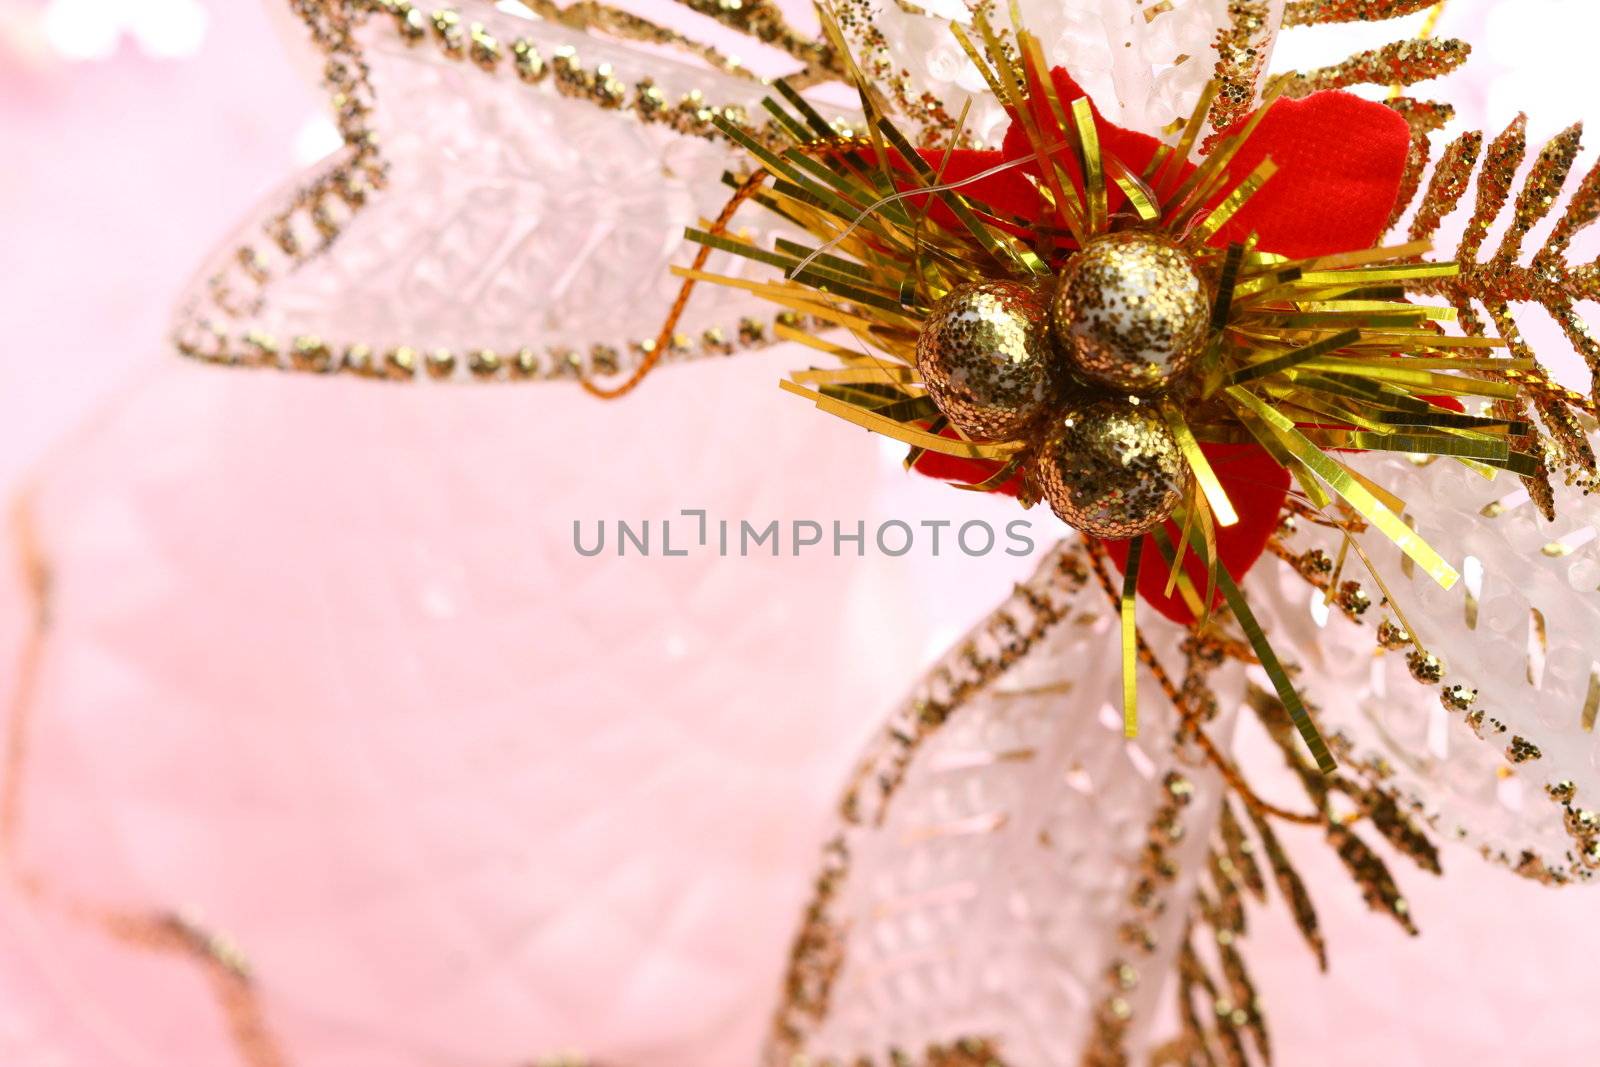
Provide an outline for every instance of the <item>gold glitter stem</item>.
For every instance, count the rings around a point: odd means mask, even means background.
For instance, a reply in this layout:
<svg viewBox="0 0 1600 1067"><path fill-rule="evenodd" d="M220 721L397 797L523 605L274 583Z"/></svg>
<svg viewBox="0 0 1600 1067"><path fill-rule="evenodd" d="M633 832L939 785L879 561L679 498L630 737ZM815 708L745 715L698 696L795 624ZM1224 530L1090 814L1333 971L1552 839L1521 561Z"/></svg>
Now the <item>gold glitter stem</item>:
<svg viewBox="0 0 1600 1067"><path fill-rule="evenodd" d="M580 380L581 387L592 396L604 400L618 399L633 391L651 372L671 345L679 323L697 282L697 278L689 277L684 280L652 347L625 381L613 387L600 386L587 377ZM718 236L725 234L739 208L758 192L769 176L766 170L759 168L743 181L712 224L710 232ZM712 250L709 245L701 245L696 252L691 269L703 272Z"/></svg>

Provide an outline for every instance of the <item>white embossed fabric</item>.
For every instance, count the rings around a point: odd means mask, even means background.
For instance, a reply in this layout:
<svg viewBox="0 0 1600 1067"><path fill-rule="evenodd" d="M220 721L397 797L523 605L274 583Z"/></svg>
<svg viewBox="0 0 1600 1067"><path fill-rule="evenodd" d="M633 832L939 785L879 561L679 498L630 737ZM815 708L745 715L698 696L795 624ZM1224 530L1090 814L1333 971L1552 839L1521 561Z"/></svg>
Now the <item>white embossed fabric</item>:
<svg viewBox="0 0 1600 1067"><path fill-rule="evenodd" d="M271 195L204 265L185 299L176 337L199 353L219 352L213 333L259 338L272 346L271 362L286 363L296 339L312 338L338 358L351 346L370 347L379 361L396 347L456 354L449 377L468 378L471 353L488 350L505 362L491 377L504 380L517 353L531 352L530 378L557 378L629 368L655 339L682 283L669 268L688 264L695 254L683 231L715 218L732 192L719 179L741 162L728 143L679 133L664 122L644 122L629 108L609 109L559 91L554 65L562 54L590 77L600 69L628 104L651 85L667 109L698 92L708 115L731 107L759 115L763 84L541 20L480 0L457 4L462 26L479 25L495 40L500 57L491 70L445 51L431 29L413 41L402 35L394 18L377 13L359 16L352 33L369 69L371 122L385 173L355 208L336 197L323 198L338 231L327 239L304 209L290 214L299 256L284 255L279 218L298 193L349 154L344 148ZM742 326L771 319L771 311L739 289L702 285L680 321L671 357L719 353L739 341ZM521 77L511 48L518 40L533 44L540 66L536 83ZM768 243L776 216L747 210L739 228ZM752 273L747 261L719 252L705 269L737 277ZM310 54L305 65L314 77L327 60ZM286 19L285 34L305 38L305 27Z"/></svg>
<svg viewBox="0 0 1600 1067"><path fill-rule="evenodd" d="M1516 478L1505 474L1491 481L1457 464L1441 461L1419 466L1406 457L1355 456L1353 465L1406 501L1417 532L1464 572L1454 589L1444 590L1376 532L1360 539L1425 648L1444 663L1443 684L1477 692L1468 709L1448 707L1440 698L1441 686L1420 684L1411 677L1404 650L1380 655L1373 636L1378 619L1399 617L1375 602L1365 626L1321 610L1321 596L1288 567L1261 567L1250 584L1306 672L1305 689L1322 705L1329 725L1350 733L1360 754L1376 754L1392 766L1403 793L1413 797L1444 837L1468 842L1507 866L1522 866L1529 851L1541 861L1529 874L1552 868L1566 880L1589 880L1591 867L1567 826L1566 807L1547 796L1547 786L1572 782L1576 809L1600 805L1600 757L1591 705L1600 706L1593 635L1600 626L1600 547L1595 540L1595 505L1585 494L1557 487L1557 521L1545 522ZM1293 541L1295 548L1321 547L1333 558L1338 539L1308 528ZM1352 557L1346 575L1377 591L1365 569Z"/></svg>
<svg viewBox="0 0 1600 1067"><path fill-rule="evenodd" d="M1187 118L1207 81L1212 77L1212 41L1226 21L1226 5L1212 0L1179 0L1154 7L1125 0L1101 0L1067 4L1038 0L1026 0L1019 5L1027 29L1038 37L1048 63L1068 68L1111 122L1154 135L1175 119ZM924 90L945 101L953 114L965 99L973 103L969 126L981 141L997 143L1004 134L1008 118L939 16L966 22L970 17L959 2L926 5L926 13L888 0L875 0L872 9L894 69L906 71L913 94ZM1008 27L1008 17L1002 9L997 22Z"/></svg>
<svg viewBox="0 0 1600 1067"><path fill-rule="evenodd" d="M1124 738L1118 622L1079 545L1067 542L1048 553L1024 588L1063 617L1013 665L964 700L916 748L897 788L884 797L877 784L897 768L897 739L916 733L927 703L946 700L952 686L1038 621L1038 604L1019 594L952 648L870 746L838 830L844 873L827 921L843 934L839 966L828 994L828 1013L793 1051L837 1062L980 1037L994 1041L1009 1062L1064 1067L1081 1061L1110 1002L1119 1000L1131 1021L1124 1040L1132 1055L1144 1055L1189 918L1190 900L1219 811L1222 785L1214 770L1172 744L1177 712L1144 670L1138 738ZM1157 887L1155 903L1142 910L1129 903L1149 856L1154 824L1176 839L1166 854L1177 874ZM1212 679L1225 706L1238 705L1244 672L1232 666ZM1172 828L1158 810L1172 799L1166 779L1175 773L1191 791ZM1146 636L1170 654L1182 635L1174 624L1150 618ZM1132 943L1129 927L1148 932L1151 949ZM1134 976L1127 984L1109 979L1125 966Z"/></svg>

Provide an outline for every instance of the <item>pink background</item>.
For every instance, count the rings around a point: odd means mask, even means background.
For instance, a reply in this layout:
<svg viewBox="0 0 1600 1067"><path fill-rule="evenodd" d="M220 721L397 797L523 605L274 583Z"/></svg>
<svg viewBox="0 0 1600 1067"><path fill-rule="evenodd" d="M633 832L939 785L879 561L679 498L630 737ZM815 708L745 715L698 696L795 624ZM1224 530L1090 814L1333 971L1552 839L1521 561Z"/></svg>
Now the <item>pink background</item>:
<svg viewBox="0 0 1600 1067"><path fill-rule="evenodd" d="M565 387L438 392L218 372L180 363L163 346L169 308L209 243L318 148L318 99L285 58L268 15L256 3L148 4L171 15L143 45L131 24L104 58L70 59L40 3L0 0L0 94L7 164L2 167L0 485L8 496L31 484L45 551L58 561L56 652L42 671L22 856L76 893L120 908L178 908L237 938L255 965L268 1021L292 1064L497 1066L571 1047L637 1064L749 1063L828 804L861 739L926 658L999 596L1024 565L1015 560L782 560L732 573L703 562L576 573L565 541L572 515L651 515L704 502L734 516L957 515L986 505L902 479L887 452L851 433L826 436L769 388L785 361L768 355L663 374L626 407L598 408ZM1252 918L1252 952L1283 1064L1584 1063L1600 1040L1593 996L1595 890L1544 891L1448 849L1445 880L1402 874L1424 934L1412 941L1366 910L1316 841L1291 841L1324 913L1334 970L1320 979L1276 910ZM123 948L7 888L0 892L0 1062L8 1065L235 1064L213 997L190 964ZM1442 28L1482 43L1475 72L1454 96L1467 119L1497 123L1527 107L1536 139L1600 108L1586 52L1600 21L1584 0L1460 0ZM9 572L0 604L0 649L19 646L23 597ZM207 16L193 52L182 52L192 8ZM776 487L805 455L806 485ZM703 405L735 413L708 430Z"/></svg>

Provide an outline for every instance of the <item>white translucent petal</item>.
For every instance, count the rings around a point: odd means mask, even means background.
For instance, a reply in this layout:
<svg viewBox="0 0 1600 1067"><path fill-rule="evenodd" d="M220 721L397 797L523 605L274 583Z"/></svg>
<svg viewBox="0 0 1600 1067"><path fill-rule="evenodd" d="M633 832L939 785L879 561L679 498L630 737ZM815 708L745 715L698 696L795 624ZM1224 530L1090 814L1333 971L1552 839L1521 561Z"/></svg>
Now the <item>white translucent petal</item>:
<svg viewBox="0 0 1600 1067"><path fill-rule="evenodd" d="M1251 587L1306 670L1305 687L1332 725L1352 735L1359 751L1379 754L1394 767L1397 780L1448 837L1483 846L1491 857L1516 868L1528 852L1563 878L1589 877L1567 828L1564 808L1546 795L1546 786L1566 780L1575 784L1577 808L1600 807L1600 749L1585 710L1593 698L1600 655L1600 544L1595 525L1600 516L1592 497L1558 486L1556 522L1544 522L1516 478L1503 474L1492 482L1447 460L1420 466L1403 457L1366 454L1351 462L1404 501L1417 531L1464 575L1448 592L1407 562L1381 534L1368 532L1361 541L1424 645L1445 663L1444 683L1479 691L1471 710L1485 713L1475 729L1463 712L1443 707L1439 688L1416 683L1401 652L1377 654L1371 625L1353 626L1337 610L1325 628L1317 628L1306 605L1320 596L1288 568L1258 567ZM1378 589L1352 554L1344 577L1360 579L1375 601L1368 622L1395 615L1378 605ZM1299 535L1296 547L1319 545L1335 556L1338 542L1314 528ZM1514 759L1510 751L1518 738L1537 749L1537 758Z"/></svg>
<svg viewBox="0 0 1600 1067"><path fill-rule="evenodd" d="M829 997L830 1010L798 1051L847 1063L892 1048L914 1049L976 1036L995 1039L1010 1062L1038 1065L1079 1064L1109 998L1122 997L1129 1012L1128 1049L1143 1050L1188 916L1194 876L1218 813L1221 785L1210 768L1189 766L1173 749L1174 710L1147 674L1142 677L1139 738L1125 740L1120 703L1120 655L1117 620L1092 573L1080 570L1078 581L1051 581L1059 567L1086 568L1081 549L1068 547L1048 554L1028 586L1049 593L1068 616L991 684L968 699L917 750L897 791L882 805L874 784L896 767L896 737L916 730L920 701L942 692L944 677L964 677L966 648L988 657L996 647L992 619L956 644L871 745L856 777L865 798L838 826L851 861L830 919L844 935L842 960ZM1156 918L1129 903L1152 821L1168 795L1162 781L1175 770L1191 781L1195 798L1181 814L1182 838L1169 852L1180 873L1164 890L1165 912ZM1175 650L1182 631L1153 617L1140 625L1156 648ZM1237 706L1243 673L1231 667L1214 677L1226 706ZM1123 938L1130 921L1148 928L1156 947L1147 953ZM1125 962L1139 975L1135 989L1110 988L1107 975ZM1007 608L1025 631L1030 616L1014 597Z"/></svg>
<svg viewBox="0 0 1600 1067"><path fill-rule="evenodd" d="M1227 0L1173 0L1158 6L1131 0L1084 0L1070 4L1052 0L1022 0L1019 6L1025 26L1038 38L1050 64L1064 66L1080 83L1110 121L1157 136L1174 120L1188 117L1213 71L1213 41L1228 21ZM992 96L942 19L890 0L877 0L874 19L894 68L906 72L913 95L928 91L955 115L964 101L971 99L970 129L987 144L999 141L1009 120L1000 104ZM1281 18L1283 0L1271 0L1271 19ZM997 23L1009 24L1002 7Z"/></svg>

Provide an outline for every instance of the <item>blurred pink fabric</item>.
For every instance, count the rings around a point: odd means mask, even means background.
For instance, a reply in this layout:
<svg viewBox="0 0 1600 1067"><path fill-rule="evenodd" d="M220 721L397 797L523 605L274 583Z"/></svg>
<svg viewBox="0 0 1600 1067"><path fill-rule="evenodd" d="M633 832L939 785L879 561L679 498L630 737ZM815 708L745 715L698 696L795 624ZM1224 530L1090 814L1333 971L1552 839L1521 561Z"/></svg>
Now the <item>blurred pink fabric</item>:
<svg viewBox="0 0 1600 1067"><path fill-rule="evenodd" d="M144 915L175 911L229 939L249 960L269 1026L289 1063L309 1067L500 1067L570 1048L610 1063L715 1067L752 1063L791 932L815 869L819 829L861 741L931 655L1003 594L1027 561L965 557L581 560L570 551L571 519L659 517L700 505L723 517L841 519L1009 514L901 475L891 455L860 433L824 423L771 388L786 361L780 353L670 370L622 405L598 406L566 386L434 391L218 371L181 364L163 346L171 302L208 244L296 165L294 146L320 108L257 4L210 4L205 44L189 58L151 60L126 40L110 60L70 63L49 51L32 2L0 4L0 100L12 165L0 171L8 215L0 255L2 487L24 491L51 575L54 615L32 708L16 862L74 900ZM1600 1021L1584 1007L1595 948L1593 890L1546 891L1448 848L1443 881L1407 872L1403 882L1425 934L1413 941L1371 914L1317 842L1290 839L1324 914L1334 969L1320 978L1277 911L1252 916L1251 957L1270 1007L1282 1064L1574 1063L1600 1041ZM0 1061L9 1067L234 1066L235 1050L207 978L183 957L140 952L6 882L0 888ZM1554 56L1488 50L1458 102L1466 118L1501 120L1508 93L1553 130L1600 107L1559 41ZM1512 16L1578 17L1583 2L1460 3L1443 29L1482 40L1516 41ZM27 624L21 575L6 567L0 611L0 678L11 684Z"/></svg>

